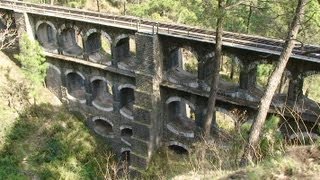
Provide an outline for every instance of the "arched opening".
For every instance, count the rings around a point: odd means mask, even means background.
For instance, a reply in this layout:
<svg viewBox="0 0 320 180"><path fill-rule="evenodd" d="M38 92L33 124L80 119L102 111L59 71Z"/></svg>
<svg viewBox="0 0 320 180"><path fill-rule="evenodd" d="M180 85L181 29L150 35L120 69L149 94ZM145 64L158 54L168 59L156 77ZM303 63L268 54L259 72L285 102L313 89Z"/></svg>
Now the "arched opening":
<svg viewBox="0 0 320 180"><path fill-rule="evenodd" d="M124 150L121 154L120 160L123 162L127 162L125 163L130 164L130 150Z"/></svg>
<svg viewBox="0 0 320 180"><path fill-rule="evenodd" d="M57 31L56 31L55 27L53 27L47 23L42 23L38 26L37 33L37 38L39 42L44 49L53 50L57 49L57 42L56 35Z"/></svg>
<svg viewBox="0 0 320 180"><path fill-rule="evenodd" d="M84 100L86 99L85 96L86 92L85 94L84 78L77 73L75 72L70 72L72 73L68 73L66 79L68 94L75 98L80 100Z"/></svg>
<svg viewBox="0 0 320 180"><path fill-rule="evenodd" d="M240 62L238 58L234 56L224 55L223 56L220 68L220 79L224 82L226 82L231 83L235 85L239 85L240 71Z"/></svg>
<svg viewBox="0 0 320 180"><path fill-rule="evenodd" d="M173 50L172 50L170 54L169 63L169 65L168 69L174 69L179 71L183 71L188 74L190 75L197 76L198 74L198 62L197 58L195 54L189 50L185 48L177 48Z"/></svg>
<svg viewBox="0 0 320 180"><path fill-rule="evenodd" d="M124 114L131 119L133 118L133 111L134 97L134 89L129 87L125 87L120 90L120 109L121 113L124 115Z"/></svg>
<svg viewBox="0 0 320 180"><path fill-rule="evenodd" d="M96 32L91 34L87 37L86 46L86 52L88 55L89 60L93 62L105 64L109 64L110 61L111 63L111 44L108 38L107 38L102 34L100 32Z"/></svg>
<svg viewBox="0 0 320 180"><path fill-rule="evenodd" d="M128 36L121 39L116 43L115 48L114 56L116 60L120 63L119 65L120 69L121 67L127 69L134 65L134 60L136 53L136 44L135 40L132 36Z"/></svg>
<svg viewBox="0 0 320 180"><path fill-rule="evenodd" d="M216 124L220 131L227 134L231 135L231 133L235 131L236 126L236 122L234 121L233 117L229 116L226 112L226 110L223 110L218 108L216 112Z"/></svg>
<svg viewBox="0 0 320 180"><path fill-rule="evenodd" d="M76 33L75 29L71 28L65 28L61 33L61 42L63 53L67 55L71 55L78 56L82 55L82 39L80 35L76 34Z"/></svg>
<svg viewBox="0 0 320 180"><path fill-rule="evenodd" d="M132 128L126 127L122 129L121 130L121 136L124 137L131 137L133 134Z"/></svg>
<svg viewBox="0 0 320 180"><path fill-rule="evenodd" d="M111 123L104 119L95 119L94 122L94 131L98 134L105 137L108 136L109 136L113 134L113 125Z"/></svg>
<svg viewBox="0 0 320 180"><path fill-rule="evenodd" d="M315 74L308 76L304 78L303 87L303 92L304 96L316 102L320 103L320 89L319 91L320 85L320 74Z"/></svg>
<svg viewBox="0 0 320 180"><path fill-rule="evenodd" d="M112 92L111 88L107 82L103 80L101 80L97 79L99 80L94 80L92 83L92 89L93 87L92 96L93 100L92 104L99 109L101 109L107 111L112 111L113 109L113 97L111 92Z"/></svg>
<svg viewBox="0 0 320 180"><path fill-rule="evenodd" d="M169 150L173 151L174 153L182 155L188 155L188 150L186 148L179 145L173 145L175 144L171 145L168 146Z"/></svg>
<svg viewBox="0 0 320 180"><path fill-rule="evenodd" d="M60 69L56 66L52 64L49 64L47 71L46 78L45 77L46 83L47 88L55 94L58 98L62 98L61 88L62 84L61 77L61 73Z"/></svg>
<svg viewBox="0 0 320 180"><path fill-rule="evenodd" d="M178 101L173 101L168 104L168 116L170 125L172 123L174 126L178 131L182 131L187 130L187 131L194 130L195 126L196 126L195 119L195 110L193 105L185 100L176 100Z"/></svg>
<svg viewBox="0 0 320 180"><path fill-rule="evenodd" d="M198 88L198 60L197 55L190 50L186 48L175 48L169 52L169 55L167 64L167 68L168 80L174 83L177 83L196 88L197 86Z"/></svg>
<svg viewBox="0 0 320 180"><path fill-rule="evenodd" d="M258 87L262 87L264 89L266 88L270 77L272 73L275 68L275 65L273 64L260 64L258 65L257 66L257 76L256 78Z"/></svg>

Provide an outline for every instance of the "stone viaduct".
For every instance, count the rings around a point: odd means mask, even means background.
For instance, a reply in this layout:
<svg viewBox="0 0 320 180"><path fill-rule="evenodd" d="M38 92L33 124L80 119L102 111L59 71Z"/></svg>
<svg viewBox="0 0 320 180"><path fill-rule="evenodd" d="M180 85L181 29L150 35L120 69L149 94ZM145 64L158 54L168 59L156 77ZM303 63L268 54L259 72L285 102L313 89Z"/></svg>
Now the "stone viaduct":
<svg viewBox="0 0 320 180"><path fill-rule="evenodd" d="M192 144L198 140L200 135L202 120L206 111L207 98L210 90L211 66L214 61L214 32L186 26L154 22L147 20L131 17L109 15L74 9L53 6L39 5L15 1L0 0L0 11L9 16L13 16L20 32L26 32L43 46L49 66L46 82L48 87L74 112L81 115L93 131L111 145L119 157L128 159L132 170L140 170L146 168L154 151L161 146L183 149L189 151ZM252 120L263 92L263 88L256 86L257 66L262 63L273 63L277 61L282 48L283 42L278 40L226 32L224 36L223 49L225 55L235 57L239 65L239 81L235 83L220 81L217 105L218 110L230 116L237 124ZM316 46L306 45L302 47L297 45L289 61L285 74L289 91L275 95L269 114L277 114L281 113L288 123L293 119L292 114L286 109L293 109L299 118L310 127L318 126L320 112L318 103L304 96L302 89L304 77L320 72L320 55L315 53L305 54L304 51L320 49ZM196 73L189 73L183 65L183 54L181 49L187 49L197 58ZM318 128L305 128L306 133L316 134ZM285 133L290 135L290 130Z"/></svg>

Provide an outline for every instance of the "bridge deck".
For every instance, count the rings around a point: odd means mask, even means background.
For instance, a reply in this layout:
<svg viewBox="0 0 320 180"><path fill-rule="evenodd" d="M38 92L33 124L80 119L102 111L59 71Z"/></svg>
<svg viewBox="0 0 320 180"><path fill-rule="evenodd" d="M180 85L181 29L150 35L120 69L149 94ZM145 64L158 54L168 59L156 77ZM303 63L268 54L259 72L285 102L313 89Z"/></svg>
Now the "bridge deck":
<svg viewBox="0 0 320 180"><path fill-rule="evenodd" d="M156 33L162 35L171 36L211 43L215 43L215 32L210 30L206 30L184 25L171 24L167 23L159 22L128 16L120 16L94 12L72 8L31 3L16 1L0 0L1 9L5 9L41 15L86 22L110 26L152 34ZM256 36L228 32L224 32L223 39L223 45L239 49L244 49L274 55L280 55L284 41ZM291 56L293 58L320 63L320 46L310 45L305 45L301 46L301 44L297 43ZM319 53L305 53L308 52L314 52L319 50Z"/></svg>

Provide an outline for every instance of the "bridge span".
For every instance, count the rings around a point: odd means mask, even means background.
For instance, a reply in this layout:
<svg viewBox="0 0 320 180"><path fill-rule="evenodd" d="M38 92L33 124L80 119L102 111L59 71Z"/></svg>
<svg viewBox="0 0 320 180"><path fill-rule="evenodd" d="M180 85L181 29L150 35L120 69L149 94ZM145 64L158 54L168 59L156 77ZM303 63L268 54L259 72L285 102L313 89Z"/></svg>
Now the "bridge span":
<svg viewBox="0 0 320 180"><path fill-rule="evenodd" d="M112 15L70 8L29 3L17 1L0 0L0 13L7 17L14 17L19 33L26 32L40 43L44 49L49 66L46 82L48 86L70 109L83 117L92 131L112 145L115 152L123 159L129 159L131 169L138 171L147 167L151 157L157 148L164 146L183 148L187 151L191 151L192 144L200 139L202 121L205 114L213 71L212 66L214 62L214 31L187 26L153 21L134 17ZM264 89L257 74L260 64L274 65L277 61L284 42L280 40L241 34L225 32L223 38L224 63L232 69L226 70L227 74L220 74L221 78L216 106L219 112L230 116L234 125L240 125L246 122L251 122L255 115ZM318 134L318 123L320 114L319 103L309 98L303 90L305 77L320 73L320 54L307 52L314 52L320 49L317 45L302 45L297 43L272 103L269 115L278 114L284 119L280 128L289 138L293 136L293 130L300 128L306 134ZM217 120L212 128L221 128ZM1 20L7 19L1 16ZM237 68L233 67L235 63Z"/></svg>

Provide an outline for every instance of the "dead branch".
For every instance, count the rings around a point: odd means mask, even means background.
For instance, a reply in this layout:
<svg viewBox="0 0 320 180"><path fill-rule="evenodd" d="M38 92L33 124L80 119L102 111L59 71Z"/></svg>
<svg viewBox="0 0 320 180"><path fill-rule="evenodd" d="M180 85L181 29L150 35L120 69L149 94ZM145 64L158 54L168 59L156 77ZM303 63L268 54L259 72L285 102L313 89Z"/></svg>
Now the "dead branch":
<svg viewBox="0 0 320 180"><path fill-rule="evenodd" d="M12 19L8 19L5 26L7 26L3 29L0 29L0 50L8 49L12 48L16 45L18 36L17 30L12 28L13 21Z"/></svg>

